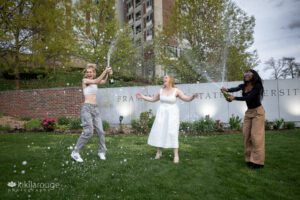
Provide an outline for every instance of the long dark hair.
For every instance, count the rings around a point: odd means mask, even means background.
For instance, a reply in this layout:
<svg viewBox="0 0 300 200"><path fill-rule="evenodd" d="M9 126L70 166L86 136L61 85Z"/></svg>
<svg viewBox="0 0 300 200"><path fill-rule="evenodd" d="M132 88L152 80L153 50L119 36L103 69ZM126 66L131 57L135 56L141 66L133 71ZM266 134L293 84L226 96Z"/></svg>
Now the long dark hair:
<svg viewBox="0 0 300 200"><path fill-rule="evenodd" d="M250 81L250 82L254 87L257 86L261 89L260 90L259 92L261 100L262 100L264 95L264 91L263 82L257 71L256 71L252 69L245 71L247 72L251 72L253 75L251 80ZM244 78L244 83L246 83L245 79Z"/></svg>

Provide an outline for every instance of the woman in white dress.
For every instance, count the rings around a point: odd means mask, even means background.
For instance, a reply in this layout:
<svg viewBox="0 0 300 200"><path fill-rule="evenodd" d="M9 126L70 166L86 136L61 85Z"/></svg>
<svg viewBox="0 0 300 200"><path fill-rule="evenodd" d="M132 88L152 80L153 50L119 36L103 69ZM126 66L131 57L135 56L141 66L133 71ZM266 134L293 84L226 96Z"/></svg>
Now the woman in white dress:
<svg viewBox="0 0 300 200"><path fill-rule="evenodd" d="M159 92L152 97L147 96L137 93L137 98L145 100L151 102L155 102L160 100L160 104L156 114L156 117L149 136L148 140L148 144L152 146L157 147L157 151L155 159L159 159L162 155L161 148L174 148L174 163L179 163L179 156L178 152L179 144L178 140L179 128L179 110L176 101L177 97L184 101L188 102L192 100L197 97L197 93L191 96L186 96L182 91L175 87L174 82L174 78L168 75L163 78L163 88L161 88Z"/></svg>

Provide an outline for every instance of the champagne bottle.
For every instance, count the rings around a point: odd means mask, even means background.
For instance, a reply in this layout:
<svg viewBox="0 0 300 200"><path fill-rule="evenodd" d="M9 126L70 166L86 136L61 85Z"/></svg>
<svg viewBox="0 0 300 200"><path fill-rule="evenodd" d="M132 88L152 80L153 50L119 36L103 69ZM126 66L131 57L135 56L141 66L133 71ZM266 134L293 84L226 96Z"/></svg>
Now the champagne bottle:
<svg viewBox="0 0 300 200"><path fill-rule="evenodd" d="M232 101L228 99L230 95L229 93L224 91L223 94L223 95L228 102L230 102Z"/></svg>
<svg viewBox="0 0 300 200"><path fill-rule="evenodd" d="M112 69L109 73L109 75L112 75L113 73ZM112 68L109 66L107 66L107 68Z"/></svg>
<svg viewBox="0 0 300 200"><path fill-rule="evenodd" d="M225 98L226 100L230 95L226 92L224 90L223 95Z"/></svg>

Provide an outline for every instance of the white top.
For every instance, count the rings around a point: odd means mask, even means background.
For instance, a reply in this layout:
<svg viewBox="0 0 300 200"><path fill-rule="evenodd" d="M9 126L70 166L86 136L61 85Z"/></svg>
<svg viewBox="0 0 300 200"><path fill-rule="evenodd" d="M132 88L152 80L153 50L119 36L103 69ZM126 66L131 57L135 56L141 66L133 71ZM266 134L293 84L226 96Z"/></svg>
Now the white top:
<svg viewBox="0 0 300 200"><path fill-rule="evenodd" d="M96 94L96 93L98 89L97 84L90 84L84 88L83 91L84 95L87 95Z"/></svg>
<svg viewBox="0 0 300 200"><path fill-rule="evenodd" d="M177 88L174 88L174 90L172 94L168 95L164 95L162 94L163 90L162 88L160 91L160 102L162 103L171 104L175 104L176 102L176 94Z"/></svg>

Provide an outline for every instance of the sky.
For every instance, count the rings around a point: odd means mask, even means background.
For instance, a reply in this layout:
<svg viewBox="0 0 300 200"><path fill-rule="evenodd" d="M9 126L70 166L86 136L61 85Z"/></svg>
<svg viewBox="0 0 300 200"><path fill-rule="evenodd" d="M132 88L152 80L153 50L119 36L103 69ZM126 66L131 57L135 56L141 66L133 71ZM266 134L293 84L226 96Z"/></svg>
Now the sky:
<svg viewBox="0 0 300 200"><path fill-rule="evenodd" d="M254 43L251 50L257 49L260 62L260 65L254 69L258 70L263 79L269 79L270 77L271 71L264 71L265 63L268 60L272 57L277 60L283 57L295 57L296 62L300 63L300 0L233 0L237 5L249 15L255 16L256 24L254 30Z"/></svg>

